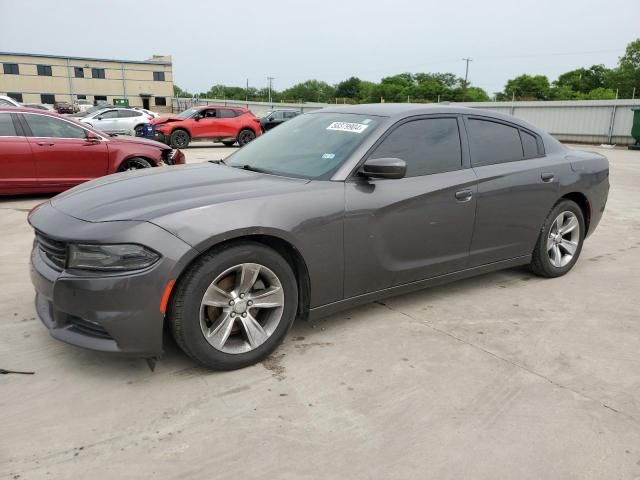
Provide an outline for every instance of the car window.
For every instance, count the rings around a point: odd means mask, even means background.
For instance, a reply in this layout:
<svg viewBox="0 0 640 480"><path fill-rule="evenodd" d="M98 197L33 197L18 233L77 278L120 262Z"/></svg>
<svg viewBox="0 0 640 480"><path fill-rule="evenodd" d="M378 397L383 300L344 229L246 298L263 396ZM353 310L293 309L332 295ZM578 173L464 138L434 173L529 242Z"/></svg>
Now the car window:
<svg viewBox="0 0 640 480"><path fill-rule="evenodd" d="M461 151L460 138L457 120L453 118L433 118L412 121L402 124L391 132L375 149L369 158L398 158L404 160L407 165L406 177L412 177L453 171L461 169Z"/></svg>
<svg viewBox="0 0 640 480"><path fill-rule="evenodd" d="M202 111L202 113L201 114L203 118L215 118L216 116L216 110L214 109L209 109Z"/></svg>
<svg viewBox="0 0 640 480"><path fill-rule="evenodd" d="M297 112L284 112L284 118L286 119L290 119L295 117L296 115L297 117Z"/></svg>
<svg viewBox="0 0 640 480"><path fill-rule="evenodd" d="M67 138L86 138L85 130L64 120L44 115L30 114L24 114L25 119L32 132L34 137Z"/></svg>
<svg viewBox="0 0 640 480"><path fill-rule="evenodd" d="M109 110L98 114L96 118L98 118L98 117L102 120L109 119L113 119L118 117L118 111L116 110Z"/></svg>
<svg viewBox="0 0 640 480"><path fill-rule="evenodd" d="M236 116L236 112L230 109L220 109L218 110L217 111L217 117L220 118L235 118Z"/></svg>
<svg viewBox="0 0 640 480"><path fill-rule="evenodd" d="M537 140L535 136L526 132L522 130L520 132L524 153L524 157L529 158L539 156Z"/></svg>
<svg viewBox="0 0 640 480"><path fill-rule="evenodd" d="M283 118L283 112L279 112L273 112L270 116L272 120L282 120Z"/></svg>
<svg viewBox="0 0 640 480"><path fill-rule="evenodd" d="M143 114L140 112L128 110L119 110L118 113L118 118L129 118L141 116Z"/></svg>
<svg viewBox="0 0 640 480"><path fill-rule="evenodd" d="M10 102L9 101L4 99L0 99L0 105L14 106L14 104Z"/></svg>
<svg viewBox="0 0 640 480"><path fill-rule="evenodd" d="M0 136L16 136L17 134L10 113L0 113Z"/></svg>
<svg viewBox="0 0 640 480"><path fill-rule="evenodd" d="M472 118L468 121L469 130L468 128L469 144L473 166L479 166L503 163L520 160L523 158L522 142L521 142L518 129L507 125L491 121Z"/></svg>

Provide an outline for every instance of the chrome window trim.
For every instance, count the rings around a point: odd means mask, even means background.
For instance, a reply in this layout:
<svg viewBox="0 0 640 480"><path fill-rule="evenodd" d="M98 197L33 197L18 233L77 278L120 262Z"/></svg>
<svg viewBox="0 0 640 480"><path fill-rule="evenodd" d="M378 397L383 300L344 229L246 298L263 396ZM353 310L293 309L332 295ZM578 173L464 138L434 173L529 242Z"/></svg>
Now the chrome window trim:
<svg viewBox="0 0 640 480"><path fill-rule="evenodd" d="M86 129L86 128L69 121L61 117L55 117L51 115L43 114L35 112L14 112L24 115L37 115L63 121L72 125L76 127L81 128L86 131L90 131ZM26 136L25 134L25 138L52 138L61 139L78 140L82 140L81 138L73 137L58 137ZM109 141L109 139L100 134L96 132L95 133L101 140L105 141Z"/></svg>

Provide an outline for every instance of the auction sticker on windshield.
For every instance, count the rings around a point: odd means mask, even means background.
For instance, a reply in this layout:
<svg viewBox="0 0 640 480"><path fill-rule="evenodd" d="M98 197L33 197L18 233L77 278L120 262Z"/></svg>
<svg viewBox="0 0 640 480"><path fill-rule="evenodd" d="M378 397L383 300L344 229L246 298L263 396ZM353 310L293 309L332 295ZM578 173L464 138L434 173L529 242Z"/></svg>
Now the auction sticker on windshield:
<svg viewBox="0 0 640 480"><path fill-rule="evenodd" d="M362 133L369 126L364 124L347 122L332 122L327 128L327 130L342 131L356 133Z"/></svg>

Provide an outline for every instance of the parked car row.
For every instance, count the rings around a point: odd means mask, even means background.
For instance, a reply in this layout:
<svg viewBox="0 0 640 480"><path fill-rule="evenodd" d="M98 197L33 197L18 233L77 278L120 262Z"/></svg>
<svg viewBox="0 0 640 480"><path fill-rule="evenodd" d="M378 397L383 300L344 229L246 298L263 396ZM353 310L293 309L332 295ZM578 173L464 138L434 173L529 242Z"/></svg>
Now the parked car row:
<svg viewBox="0 0 640 480"><path fill-rule="evenodd" d="M88 180L116 172L184 163L184 154L161 143L141 138L113 137L93 128L89 124L78 122L71 118L39 110L20 107L0 107L0 195L45 192L60 192Z"/></svg>

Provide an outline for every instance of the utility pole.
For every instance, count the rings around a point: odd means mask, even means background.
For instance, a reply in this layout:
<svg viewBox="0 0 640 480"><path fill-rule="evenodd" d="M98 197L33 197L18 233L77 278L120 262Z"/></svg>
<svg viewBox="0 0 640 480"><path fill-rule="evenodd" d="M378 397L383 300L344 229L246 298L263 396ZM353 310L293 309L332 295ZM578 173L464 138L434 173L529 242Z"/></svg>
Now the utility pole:
<svg viewBox="0 0 640 480"><path fill-rule="evenodd" d="M466 92L468 84L468 80L469 64L472 60L471 58L462 58L462 60L466 62L465 75L464 80L463 97L463 101L465 100Z"/></svg>
<svg viewBox="0 0 640 480"><path fill-rule="evenodd" d="M248 102L249 83L248 77L246 80L245 101Z"/></svg>
<svg viewBox="0 0 640 480"><path fill-rule="evenodd" d="M272 101L272 83L275 78L276 77L267 77L268 83L268 100L270 104Z"/></svg>

